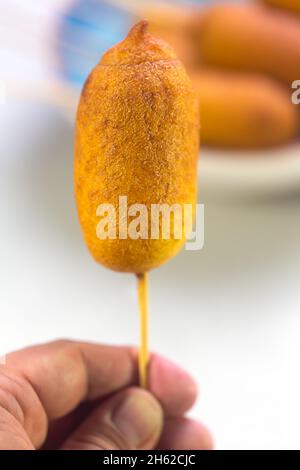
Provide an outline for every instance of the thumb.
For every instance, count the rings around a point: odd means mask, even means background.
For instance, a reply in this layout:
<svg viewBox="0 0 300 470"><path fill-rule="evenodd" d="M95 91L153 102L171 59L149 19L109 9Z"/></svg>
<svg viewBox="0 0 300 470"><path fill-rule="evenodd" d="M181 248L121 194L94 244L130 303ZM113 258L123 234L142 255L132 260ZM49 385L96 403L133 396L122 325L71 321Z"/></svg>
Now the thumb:
<svg viewBox="0 0 300 470"><path fill-rule="evenodd" d="M62 449L94 450L123 450L150 449L154 448L159 439L163 425L163 415L162 410L159 404L151 394L145 390L138 388L128 388L116 394L102 403L99 407L93 410L90 415L75 431L67 440Z"/></svg>

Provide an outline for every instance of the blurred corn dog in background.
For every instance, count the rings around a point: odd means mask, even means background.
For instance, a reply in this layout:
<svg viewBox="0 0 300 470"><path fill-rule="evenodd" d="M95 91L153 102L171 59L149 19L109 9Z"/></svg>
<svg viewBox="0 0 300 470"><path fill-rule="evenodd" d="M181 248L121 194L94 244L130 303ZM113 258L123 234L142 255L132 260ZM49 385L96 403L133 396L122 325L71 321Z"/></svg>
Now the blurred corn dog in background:
<svg viewBox="0 0 300 470"><path fill-rule="evenodd" d="M267 5L273 6L292 11L300 14L300 4L299 0L260 0L261 2L266 4Z"/></svg>
<svg viewBox="0 0 300 470"><path fill-rule="evenodd" d="M254 4L245 5L227 4L221 4L207 9L200 13L194 23L194 32L198 47L199 60L203 63L222 68L258 72L269 75L289 85L300 75L300 24L299 19L276 10L267 9L263 6Z"/></svg>
<svg viewBox="0 0 300 470"><path fill-rule="evenodd" d="M255 149L271 147L285 144L297 138L300 131L300 114L297 107L291 102L291 86L294 80L300 77L300 18L280 10L268 7L255 1L244 4L225 2L219 3L209 2L200 8L195 6L178 7L167 4L152 4L141 8L139 14L149 19L151 30L172 44L193 79L200 99L201 121L201 138L204 145L236 149ZM265 3L275 4L296 5L294 1L266 0Z"/></svg>
<svg viewBox="0 0 300 470"><path fill-rule="evenodd" d="M201 135L202 144L213 145L226 148L260 148L282 144L297 137L299 126L299 117L295 107L291 102L288 91L285 87L273 80L265 77L255 75L209 69L200 70L191 75L199 97L200 107L200 115L202 116Z"/></svg>

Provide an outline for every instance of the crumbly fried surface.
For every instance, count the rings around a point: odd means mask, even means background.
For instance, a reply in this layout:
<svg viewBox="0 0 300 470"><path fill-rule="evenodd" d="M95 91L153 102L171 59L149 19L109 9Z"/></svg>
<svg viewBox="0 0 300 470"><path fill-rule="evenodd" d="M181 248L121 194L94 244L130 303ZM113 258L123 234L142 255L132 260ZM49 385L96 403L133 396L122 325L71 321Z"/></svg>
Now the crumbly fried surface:
<svg viewBox="0 0 300 470"><path fill-rule="evenodd" d="M95 212L100 203L111 203L118 209L120 196L127 196L129 205L137 203L144 204L150 209L151 204L165 203L170 204L196 204L196 171L199 141L198 103L191 82L182 65L168 45L146 32L146 22L139 22L129 33L126 39L106 53L90 75L82 92L77 115L75 153L75 190L79 217L87 246L96 261L113 270L138 273L149 271L174 256L183 245L184 239L157 240L145 239L133 240L129 239L101 240L96 237L96 227L99 220Z"/></svg>

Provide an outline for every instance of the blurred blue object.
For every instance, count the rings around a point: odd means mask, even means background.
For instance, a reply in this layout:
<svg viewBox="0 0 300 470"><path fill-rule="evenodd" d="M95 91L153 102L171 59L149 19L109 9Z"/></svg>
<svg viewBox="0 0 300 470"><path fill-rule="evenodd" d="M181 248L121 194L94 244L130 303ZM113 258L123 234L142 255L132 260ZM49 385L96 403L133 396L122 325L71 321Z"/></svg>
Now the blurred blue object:
<svg viewBox="0 0 300 470"><path fill-rule="evenodd" d="M66 11L60 17L58 30L57 53L59 60L59 72L64 80L77 87L81 87L87 76L91 70L98 62L103 53L126 36L128 30L135 20L135 16L132 12L136 3L131 4L129 0L127 5L123 1L123 7L118 5L116 0L112 3L108 0L74 0ZM168 2L174 4L186 4L191 5L208 3L208 0L173 0ZM153 4L161 2L153 0ZM169 0L164 0L165 4Z"/></svg>
<svg viewBox="0 0 300 470"><path fill-rule="evenodd" d="M60 19L58 30L58 45L59 71L63 79L78 87L82 86L84 81L91 70L98 62L103 53L109 48L124 38L133 22L133 16L127 11L106 1L98 0L76 0Z"/></svg>

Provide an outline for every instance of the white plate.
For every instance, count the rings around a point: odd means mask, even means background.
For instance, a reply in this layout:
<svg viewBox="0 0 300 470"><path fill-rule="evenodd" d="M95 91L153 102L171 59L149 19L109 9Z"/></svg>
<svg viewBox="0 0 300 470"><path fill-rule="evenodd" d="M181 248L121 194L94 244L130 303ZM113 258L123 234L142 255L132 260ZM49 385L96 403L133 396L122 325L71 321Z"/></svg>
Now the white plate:
<svg viewBox="0 0 300 470"><path fill-rule="evenodd" d="M199 167L199 183L205 193L218 196L253 197L267 197L280 194L280 195L300 191L300 142L298 141L286 146L267 150L253 151L232 151L216 150L204 148L202 151Z"/></svg>

